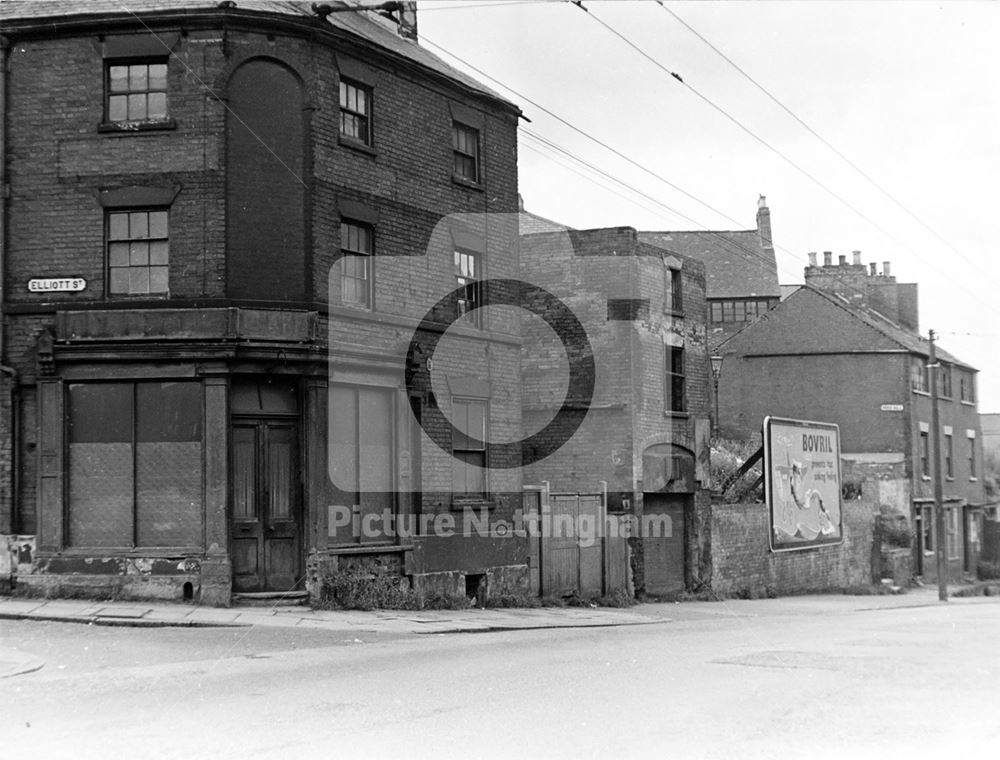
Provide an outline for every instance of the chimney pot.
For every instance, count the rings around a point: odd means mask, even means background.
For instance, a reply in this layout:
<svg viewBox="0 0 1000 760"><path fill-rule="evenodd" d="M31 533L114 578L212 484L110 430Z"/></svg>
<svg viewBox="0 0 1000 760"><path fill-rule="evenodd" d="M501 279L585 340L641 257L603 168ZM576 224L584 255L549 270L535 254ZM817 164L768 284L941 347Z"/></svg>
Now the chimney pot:
<svg viewBox="0 0 1000 760"><path fill-rule="evenodd" d="M861 256L861 251L856 249L853 253L853 265L862 265Z"/></svg>
<svg viewBox="0 0 1000 760"><path fill-rule="evenodd" d="M875 262L871 262L870 265L870 275L872 276L876 276L877 274L877 266Z"/></svg>
<svg viewBox="0 0 1000 760"><path fill-rule="evenodd" d="M809 267L813 267L817 266L817 252L809 252L808 255Z"/></svg>
<svg viewBox="0 0 1000 760"><path fill-rule="evenodd" d="M847 256L845 255L839 255L838 260L839 258L839 265L842 266L846 265L847 261Z"/></svg>
<svg viewBox="0 0 1000 760"><path fill-rule="evenodd" d="M824 262L824 266L832 266L832 251L823 251Z"/></svg>
<svg viewBox="0 0 1000 760"><path fill-rule="evenodd" d="M888 277L890 276L890 261L884 261L883 264L883 273L882 271L883 276Z"/></svg>

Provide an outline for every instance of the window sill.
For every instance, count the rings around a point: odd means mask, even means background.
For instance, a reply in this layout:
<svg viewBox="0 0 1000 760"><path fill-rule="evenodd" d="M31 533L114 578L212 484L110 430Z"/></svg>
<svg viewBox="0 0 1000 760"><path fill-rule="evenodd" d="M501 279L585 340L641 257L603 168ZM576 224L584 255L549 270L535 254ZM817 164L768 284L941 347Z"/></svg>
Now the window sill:
<svg viewBox="0 0 1000 760"><path fill-rule="evenodd" d="M353 544L338 544L328 545L327 549L327 553L340 555L382 553L387 551L398 552L412 551L415 545L409 544L387 543L371 543L359 544L355 543Z"/></svg>
<svg viewBox="0 0 1000 760"><path fill-rule="evenodd" d="M960 403L963 405L971 407L975 408L973 407L977 406L975 401L966 400L962 399Z"/></svg>
<svg viewBox="0 0 1000 760"><path fill-rule="evenodd" d="M669 418L686 419L690 417L690 413L685 411L676 411L666 410L663 412L663 416Z"/></svg>
<svg viewBox="0 0 1000 760"><path fill-rule="evenodd" d="M978 478L976 477L970 477L969 480L969 482L978 482Z"/></svg>
<svg viewBox="0 0 1000 760"><path fill-rule="evenodd" d="M177 122L173 118L164 120L150 121L103 122L98 125L98 133L120 133L177 130Z"/></svg>
<svg viewBox="0 0 1000 760"><path fill-rule="evenodd" d="M338 137L338 144L343 147L362 153L374 158L378 155L373 146L361 140L341 134Z"/></svg>
<svg viewBox="0 0 1000 760"><path fill-rule="evenodd" d="M663 309L664 314L678 318L683 319L685 315L684 314L683 310L671 309Z"/></svg>
<svg viewBox="0 0 1000 760"><path fill-rule="evenodd" d="M954 482L955 478L952 476L946 476L945 480L948 482Z"/></svg>
<svg viewBox="0 0 1000 760"><path fill-rule="evenodd" d="M921 475L921 480L925 482L929 482L931 481L931 477L926 475Z"/></svg>
<svg viewBox="0 0 1000 760"><path fill-rule="evenodd" d="M925 391L913 388L914 389L911 389L914 394L927 397L930 397L930 393L927 391Z"/></svg>
<svg viewBox="0 0 1000 760"><path fill-rule="evenodd" d="M480 192L484 191L483 185L479 182L467 178L460 175L452 174L452 182L466 188Z"/></svg>

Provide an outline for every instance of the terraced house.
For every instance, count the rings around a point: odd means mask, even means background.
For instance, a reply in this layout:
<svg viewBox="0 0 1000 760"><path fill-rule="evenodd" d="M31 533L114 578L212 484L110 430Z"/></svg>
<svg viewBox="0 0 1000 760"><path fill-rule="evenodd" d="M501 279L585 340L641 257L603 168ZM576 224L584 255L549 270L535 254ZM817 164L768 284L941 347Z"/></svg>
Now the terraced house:
<svg viewBox="0 0 1000 760"><path fill-rule="evenodd" d="M509 515L518 508L521 488L516 469L498 467L486 431L516 435L520 422L518 320L480 311L478 280L517 275L517 230L488 225L486 219L517 210L516 107L422 49L416 41L415 3L384 4L382 11L362 11L346 3L253 2L26 2L3 2L2 163L2 397L0 534L17 537L17 585L38 591L119 593L227 604L235 592L317 592L323 575L348 566L410 578L416 586L449 593L499 593L526 585L526 558L522 543L462 533L463 520ZM435 355L414 328L447 337ZM451 532L421 530L436 515ZM463 423L434 432L444 414Z"/></svg>

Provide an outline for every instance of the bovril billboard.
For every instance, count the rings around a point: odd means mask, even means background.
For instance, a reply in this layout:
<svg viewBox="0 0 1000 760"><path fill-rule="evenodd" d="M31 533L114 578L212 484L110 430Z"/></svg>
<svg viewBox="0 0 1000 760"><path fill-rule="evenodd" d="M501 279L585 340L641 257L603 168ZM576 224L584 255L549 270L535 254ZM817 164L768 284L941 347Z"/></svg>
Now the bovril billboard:
<svg viewBox="0 0 1000 760"><path fill-rule="evenodd" d="M768 417L764 420L764 448L765 496L770 516L770 547L772 551L794 550L839 543L843 541L839 430L836 424Z"/></svg>

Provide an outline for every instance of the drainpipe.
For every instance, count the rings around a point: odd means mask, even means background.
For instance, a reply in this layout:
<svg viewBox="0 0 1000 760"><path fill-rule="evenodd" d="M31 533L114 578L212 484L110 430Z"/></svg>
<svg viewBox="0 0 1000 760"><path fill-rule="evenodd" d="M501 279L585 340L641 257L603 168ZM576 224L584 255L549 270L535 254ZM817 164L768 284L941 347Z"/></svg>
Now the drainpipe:
<svg viewBox="0 0 1000 760"><path fill-rule="evenodd" d="M7 68L10 45L9 38L0 35L0 362L6 349L3 311L7 246L7 210L8 190L6 152L7 135L6 102ZM1 363L0 372L10 377L11 429L11 530L15 529L14 516L18 514L19 476L19 458L18 433L20 426L18 374L16 370Z"/></svg>

